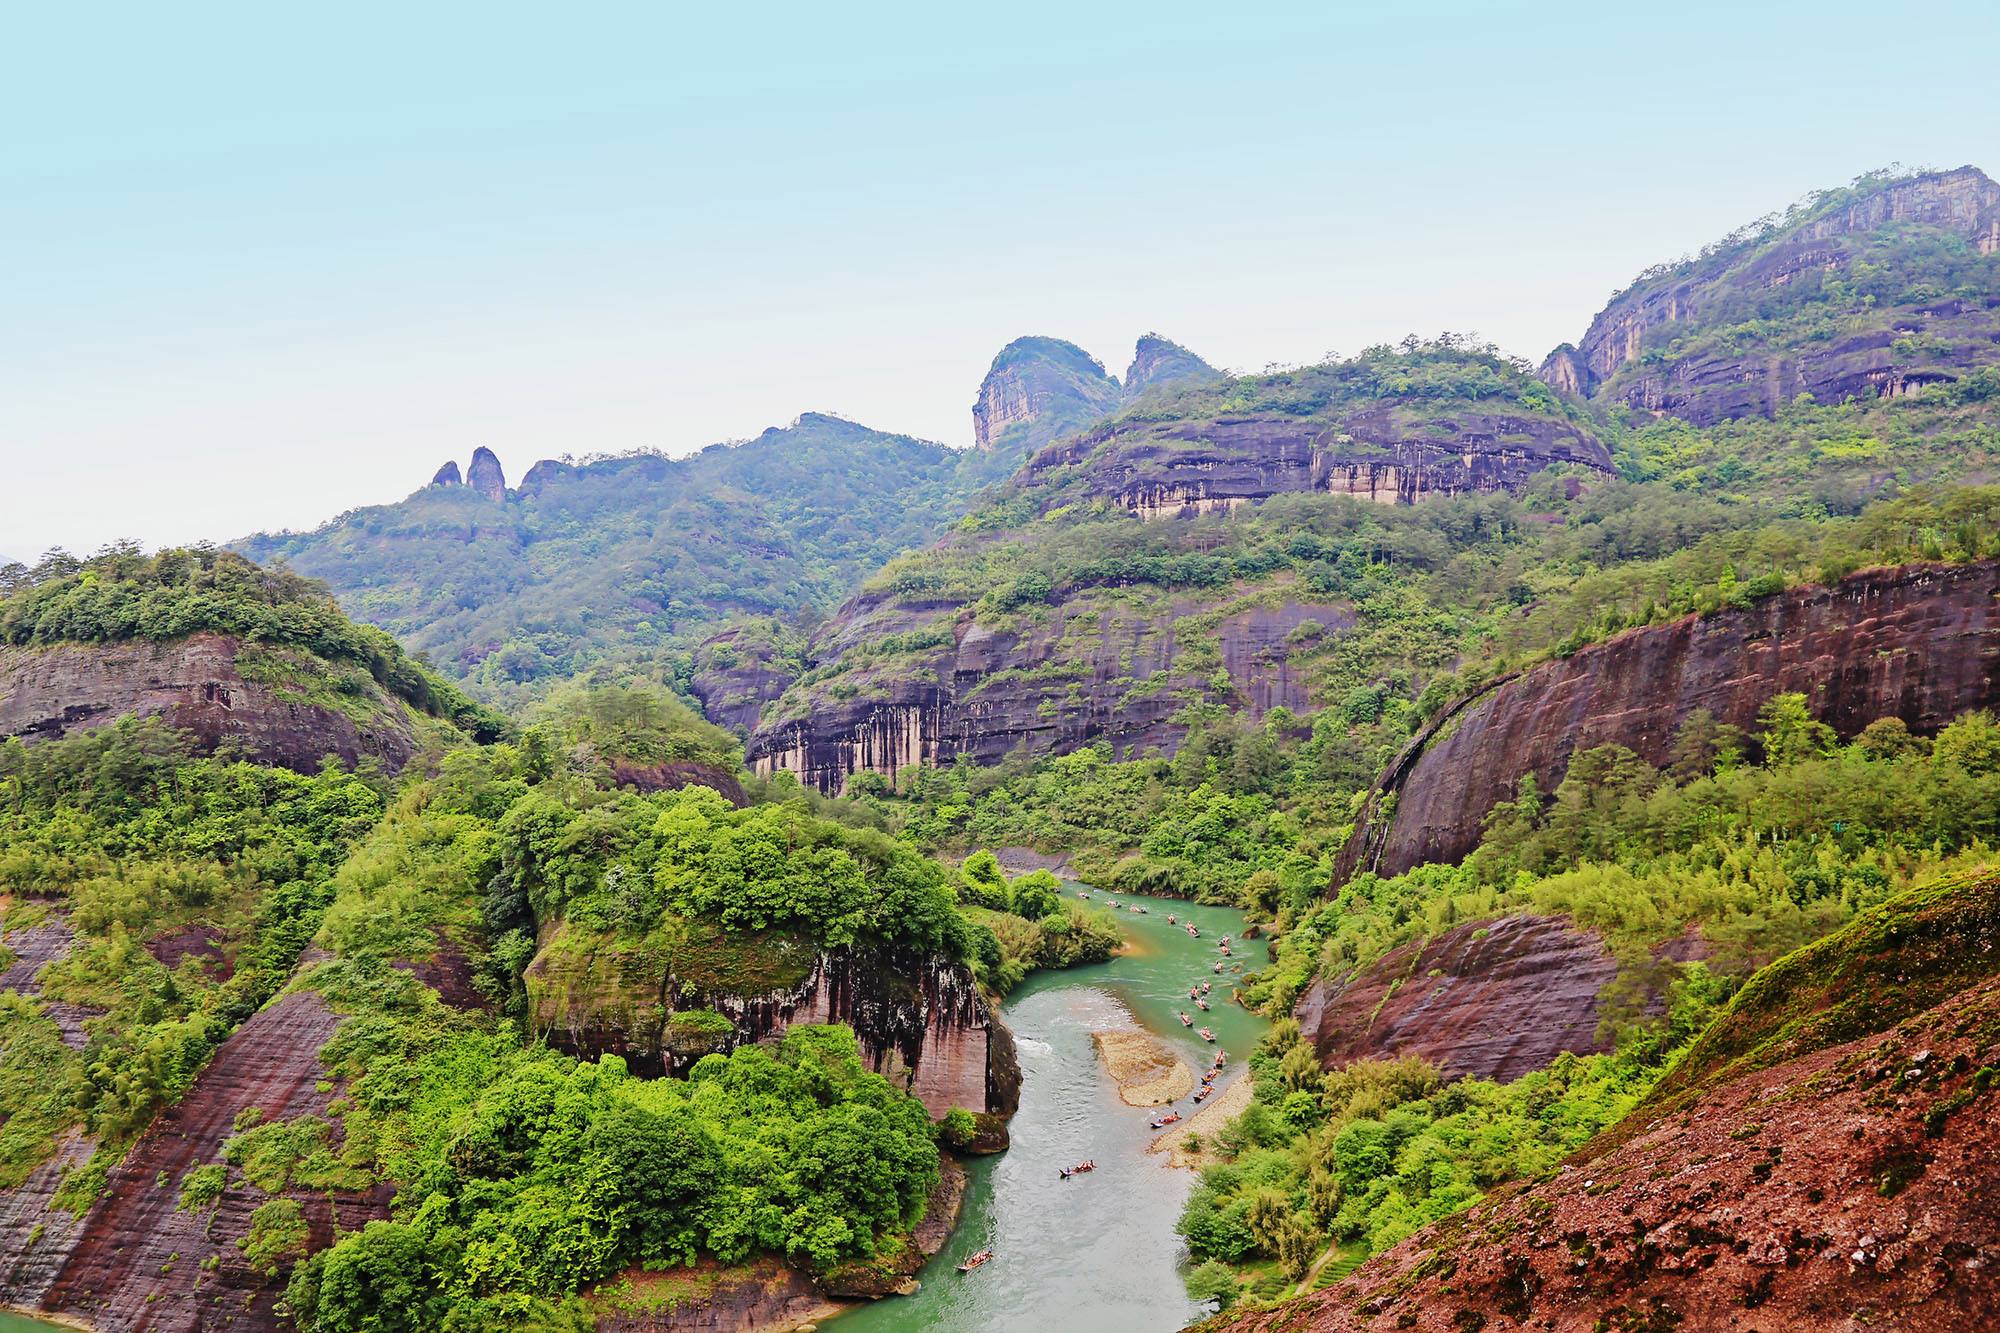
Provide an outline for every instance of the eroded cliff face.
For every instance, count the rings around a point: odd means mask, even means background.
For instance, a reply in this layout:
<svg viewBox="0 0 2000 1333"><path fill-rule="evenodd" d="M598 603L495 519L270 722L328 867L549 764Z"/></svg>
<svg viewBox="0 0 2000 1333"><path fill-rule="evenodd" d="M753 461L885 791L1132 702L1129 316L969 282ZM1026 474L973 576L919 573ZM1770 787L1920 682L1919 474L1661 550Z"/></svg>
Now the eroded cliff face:
<svg viewBox="0 0 2000 1333"><path fill-rule="evenodd" d="M989 451L1005 438L1019 446L1031 446L1036 435L1045 440L1069 424L1114 410L1122 395L1119 383L1106 372L1102 364L1074 344L1055 338L1027 337L1013 341L998 354L982 382L972 409L976 447Z"/></svg>
<svg viewBox="0 0 2000 1333"><path fill-rule="evenodd" d="M754 633L745 629L731 629L706 639L697 650L692 688L708 719L744 737L754 730L765 706L780 697L796 677L794 664L781 658L781 646L770 633Z"/></svg>
<svg viewBox="0 0 2000 1333"><path fill-rule="evenodd" d="M1214 703L1258 718L1273 708L1312 709L1302 661L1356 621L1351 607L1307 592L1290 573L1203 593L1166 597L1111 583L1054 590L1012 614L914 590L863 592L815 637L807 657L820 666L774 704L761 704L746 755L760 774L788 771L825 791L839 791L857 771L886 774L917 763L996 762L1011 752L1062 753L1101 742L1120 758L1176 752L1185 730L1175 719L1189 703ZM1291 494L1331 494L1396 506L1463 494L1522 490L1552 466L1574 469L1570 486L1611 471L1606 448L1537 384L1520 383L1506 399L1383 398L1372 380L1338 365L1279 380L1187 385L1040 451L1015 476L1013 486L1046 515L1075 506L1115 505L1147 521L1225 513ZM753 693L719 677L699 689L727 700ZM1217 405L1243 395L1274 407L1235 413ZM1003 530L962 539L1005 543ZM1504 383L1504 367L1480 370Z"/></svg>
<svg viewBox="0 0 2000 1333"><path fill-rule="evenodd" d="M1747 319L1763 293L1782 306L1847 274L1873 244L1896 245L1895 227L1923 229L1968 245L1982 256L2000 255L2000 187L1975 168L1967 167L1890 184L1761 242L1729 248L1681 270L1638 282L1599 313L1575 348L1559 347L1542 366L1541 377L1554 388L1581 396L1604 396L1643 410L1670 413L1704 425L1729 417L1772 413L1804 392L1825 403L1853 397L1895 396L2000 360L1993 338L2000 333L2000 304L1986 297L1960 298L1941 288L1903 300L1878 301L1840 320L1841 330L1827 338L1775 333L1667 351L1671 339Z"/></svg>
<svg viewBox="0 0 2000 1333"><path fill-rule="evenodd" d="M254 656L257 679L248 678L241 660L247 645L233 636L203 632L175 642L134 641L0 648L0 737L19 736L30 743L93 729L127 715L156 716L193 735L205 752L230 743L258 761L311 772L330 754L349 765L371 755L393 771L402 768L418 747L416 715L369 682L338 709L307 700L304 687L286 683L287 655L261 647Z"/></svg>
<svg viewBox="0 0 2000 1333"><path fill-rule="evenodd" d="M1210 377L1218 373L1201 358L1185 348L1156 334L1148 333L1140 337L1135 347L1135 354L1124 379L1124 388L1127 395L1137 394L1154 385L1192 378Z"/></svg>
<svg viewBox="0 0 2000 1333"><path fill-rule="evenodd" d="M504 470L496 455L488 448L481 446L475 450L465 476L465 486L497 503L506 500L506 488Z"/></svg>
<svg viewBox="0 0 2000 1333"><path fill-rule="evenodd" d="M932 958L858 948L827 950L781 936L632 945L613 936L596 936L565 924L554 927L525 975L535 1030L553 1044L580 1055L618 1054L644 1074L682 1073L704 1055L779 1037L794 1024L845 1024L855 1029L865 1063L918 1097L936 1117L957 1106L988 1117L987 1131L1004 1142L1003 1122L1017 1106L1020 1073L1011 1038L964 968ZM731 961L752 960L754 975Z"/></svg>
<svg viewBox="0 0 2000 1333"><path fill-rule="evenodd" d="M857 771L891 774L912 763L950 763L961 754L990 765L1019 747L1038 754L1063 753L1101 741L1122 757L1175 752L1186 730L1173 719L1193 697L1215 698L1255 717L1281 705L1302 712L1310 704L1298 658L1327 634L1354 624L1352 607L1296 593L1229 611L1183 597L1155 607L1098 589L1066 600L1044 618L1001 630L980 623L969 607L868 594L851 603L815 650L831 658L853 645L930 629L948 640L916 662L851 673L854 695L819 694L804 717L768 717L748 741L748 763L762 775L786 771L825 791L839 791ZM1230 685L1220 690L1213 676L1217 664Z"/></svg>
<svg viewBox="0 0 2000 1333"><path fill-rule="evenodd" d="M1317 978L1295 1006L1295 1017L1327 1069L1337 1069L1357 1059L1419 1055L1438 1065L1447 1078L1470 1077L1506 1082L1548 1065L1561 1052L1591 1053L1608 1048L1600 1037L1599 997L1618 972L1617 963L1597 937L1559 918L1522 915L1460 925L1431 940L1404 945L1348 978Z"/></svg>
<svg viewBox="0 0 2000 1333"><path fill-rule="evenodd" d="M1393 875L1425 861L1456 862L1477 846L1484 817L1496 803L1514 798L1521 776L1532 773L1544 794L1560 783L1574 751L1610 744L1622 745L1655 765L1666 763L1679 726L1698 708L1719 720L1754 731L1758 709L1775 693L1801 692L1815 715L1849 738L1875 719L1895 715L1920 734L1934 732L1963 712L2000 703L2000 560L1960 566L1919 565L1862 571L1834 585L1795 588L1742 609L1633 630L1500 682L1442 716L1416 738L1387 770L1336 871L1340 882L1362 868ZM1393 818L1385 828L1375 816L1383 794L1396 793Z"/></svg>
<svg viewBox="0 0 2000 1333"><path fill-rule="evenodd" d="M1426 417L1394 404L1375 404L1349 412L1333 423L1272 412L1162 421L1122 418L1042 451L1028 462L1020 481L1030 487L1081 480L1088 492L1146 518L1183 517L1228 510L1290 492L1345 494L1383 504L1408 504L1450 495L1520 490L1538 473L1554 464L1571 464L1608 474L1612 463L1600 441L1561 418L1524 413L1468 410Z"/></svg>

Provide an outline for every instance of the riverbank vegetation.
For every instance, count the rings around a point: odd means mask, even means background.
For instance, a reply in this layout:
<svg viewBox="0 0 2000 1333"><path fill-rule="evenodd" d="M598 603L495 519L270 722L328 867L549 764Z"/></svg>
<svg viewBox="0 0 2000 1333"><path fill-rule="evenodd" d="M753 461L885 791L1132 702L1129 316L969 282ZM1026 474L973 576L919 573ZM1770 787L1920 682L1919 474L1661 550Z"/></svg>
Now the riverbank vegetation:
<svg viewBox="0 0 2000 1333"><path fill-rule="evenodd" d="M1279 907L1275 961L1245 990L1247 1002L1283 1015L1312 978L1347 979L1398 947L1467 923L1518 913L1565 916L1600 937L1621 967L1599 1008L1608 1054L1569 1056L1509 1084L1445 1079L1422 1060L1363 1060L1329 1074L1291 1020L1282 1019L1253 1061L1257 1098L1220 1144L1231 1160L1208 1169L1180 1224L1208 1296L1277 1298L1319 1273L1328 1256L1376 1253L1506 1181L1539 1177L1638 1102L1758 966L1827 934L1915 884L1991 859L2000 831L2000 726L1984 711L1966 714L1928 741L1886 718L1843 745L1790 694L1767 703L1756 732L1744 734L1698 714L1683 727L1670 765L1657 770L1618 746L1580 752L1547 798L1525 783L1518 798L1493 810L1482 846L1458 866L1426 866L1390 879L1358 875L1331 902ZM1697 961L1672 962L1672 941L1688 944Z"/></svg>

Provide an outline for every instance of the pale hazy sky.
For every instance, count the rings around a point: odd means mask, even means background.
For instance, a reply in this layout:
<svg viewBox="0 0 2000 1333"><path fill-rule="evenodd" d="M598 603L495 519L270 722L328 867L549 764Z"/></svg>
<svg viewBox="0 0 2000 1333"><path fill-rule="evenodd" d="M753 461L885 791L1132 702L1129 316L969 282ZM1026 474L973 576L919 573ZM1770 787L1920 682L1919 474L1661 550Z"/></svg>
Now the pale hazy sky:
<svg viewBox="0 0 2000 1333"><path fill-rule="evenodd" d="M21 6L10 17L0 99L0 557L132 536L153 544L316 524L348 507L396 498L485 443L516 477L538 456L654 446L678 453L820 410L957 444L970 441L969 403L992 352L1023 332L1070 337L1122 372L1136 334L1154 328L1231 369L1307 360L1415 331L1474 330L1531 359L1568 337L1631 275L1797 197L1890 162L2000 169L2000 5L1934 2L1901 18L1875 4L1628 5L721 5L701 16L659 5Z"/></svg>

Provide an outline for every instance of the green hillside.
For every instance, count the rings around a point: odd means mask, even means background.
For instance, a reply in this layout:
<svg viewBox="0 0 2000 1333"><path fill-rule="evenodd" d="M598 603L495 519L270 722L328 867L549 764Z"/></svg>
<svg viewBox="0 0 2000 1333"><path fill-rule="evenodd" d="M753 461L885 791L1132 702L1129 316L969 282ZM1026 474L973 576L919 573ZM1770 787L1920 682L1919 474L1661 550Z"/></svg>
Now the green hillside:
<svg viewBox="0 0 2000 1333"><path fill-rule="evenodd" d="M399 502L353 511L310 533L261 534L238 544L254 560L277 561L327 584L351 614L388 630L489 701L519 702L601 663L627 673L670 674L684 652L733 616L829 612L866 571L908 547L926 542L955 515L964 498L1008 467L1003 455L969 454L814 413L744 443L713 446L682 460L644 454L538 467L534 481L495 501L466 486L428 486Z"/></svg>

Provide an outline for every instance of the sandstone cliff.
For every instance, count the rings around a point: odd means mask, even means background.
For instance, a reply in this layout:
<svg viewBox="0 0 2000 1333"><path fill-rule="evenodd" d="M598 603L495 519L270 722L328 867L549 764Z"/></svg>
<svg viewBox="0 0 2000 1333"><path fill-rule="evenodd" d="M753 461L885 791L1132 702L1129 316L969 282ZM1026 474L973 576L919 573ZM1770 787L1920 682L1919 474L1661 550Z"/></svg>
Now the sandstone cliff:
<svg viewBox="0 0 2000 1333"><path fill-rule="evenodd" d="M1182 346L1153 333L1140 336L1135 348L1135 353L1124 379L1123 386L1127 396L1139 393L1152 386L1190 378L1213 377L1219 373L1201 358Z"/></svg>
<svg viewBox="0 0 2000 1333"><path fill-rule="evenodd" d="M205 752L228 744L259 761L311 772L330 754L350 765L365 757L375 757L391 770L400 769L417 749L423 718L356 668L341 671L307 655L246 643L231 635L199 633L177 641L138 640L0 648L0 737L19 736L31 742L89 730L127 715L156 716L192 734Z"/></svg>
<svg viewBox="0 0 2000 1333"><path fill-rule="evenodd" d="M465 485L472 490L495 502L502 502L506 497L506 488L504 472L496 455L488 448L482 446L476 449L466 473Z"/></svg>
<svg viewBox="0 0 2000 1333"><path fill-rule="evenodd" d="M1729 417L1771 413L1803 392L1822 402L1897 395L2000 361L2000 186L1973 167L1842 190L1680 265L1644 276L1600 312L1576 347L1561 346L1543 363L1542 378L1564 392L1614 401L1707 424Z"/></svg>
<svg viewBox="0 0 2000 1333"><path fill-rule="evenodd" d="M179 1104L161 1114L111 1171L97 1202L78 1222L45 1207L37 1220L50 1223L0 1240L0 1296L10 1303L81 1318L102 1329L268 1330L284 1326L275 1308L283 1283L254 1268L238 1243L249 1234L251 1213L270 1196L240 1179L226 1188L212 1209L179 1210L179 1182L193 1168L218 1160L240 1114L253 1107L267 1120L326 1115L333 1093L319 1090L325 1076L316 1055L339 1021L316 994L286 995L248 1020L220 1047ZM389 1189L382 1187L365 1194L336 1191L290 1191L303 1209L313 1248L329 1245L336 1234L388 1215ZM80 1162L89 1150L81 1142L44 1166L23 1188L0 1197L0 1205L23 1215L37 1198L37 1180L64 1162Z"/></svg>
<svg viewBox="0 0 2000 1333"><path fill-rule="evenodd" d="M804 648L804 635L770 622L727 630L704 641L697 650L692 690L710 721L746 737L755 727L764 707L781 696L796 678Z"/></svg>
<svg viewBox="0 0 2000 1333"><path fill-rule="evenodd" d="M1074 344L1048 337L1024 337L1011 342L996 356L980 386L972 411L977 448L990 451L1005 442L1022 449L1115 408L1121 399L1121 389L1102 364Z"/></svg>
<svg viewBox="0 0 2000 1333"><path fill-rule="evenodd" d="M1328 1068L1338 1068L1356 1059L1418 1054L1439 1066L1447 1078L1470 1077L1506 1082L1545 1066L1563 1051L1589 1053L1604 1049L1599 1030L1599 995L1617 974L1617 963L1596 937L1554 917L1515 916L1457 926L1436 938L1402 946L1348 978L1317 978L1294 1008L1302 1031Z"/></svg>
<svg viewBox="0 0 2000 1333"><path fill-rule="evenodd" d="M1457 494L1519 490L1540 470L1562 463L1609 475L1612 461L1600 442L1577 425L1558 416L1526 411L1455 410L1442 415L1391 402L1364 404L1338 413L1303 417L1291 412L1229 412L1165 419L1121 418L1042 451L1029 461L1020 481L1031 488L1063 482L1149 519L1221 512L1290 491L1344 494L1383 504L1407 504Z"/></svg>
<svg viewBox="0 0 2000 1333"><path fill-rule="evenodd" d="M456 461L448 460L436 472L430 484L434 486L457 486L462 484L460 470Z"/></svg>
<svg viewBox="0 0 2000 1333"><path fill-rule="evenodd" d="M1532 773L1545 794L1559 783L1575 750L1619 744L1655 764L1665 764L1680 723L1698 708L1739 727L1754 729L1757 710L1775 693L1804 693L1814 714L1847 738L1878 717L1897 716L1919 733L1933 732L1962 712L2000 701L2000 561L1961 566L1918 565L1863 571L1832 585L1795 588L1742 609L1633 630L1499 682L1437 718L1387 769L1337 867L1337 883L1363 868L1391 875L1427 861L1454 862L1477 847L1484 817L1496 803L1513 798L1522 775ZM1385 826L1375 815L1385 794L1396 793L1393 817Z"/></svg>
<svg viewBox="0 0 2000 1333"><path fill-rule="evenodd" d="M558 924L525 974L533 1026L547 1041L579 1055L619 1054L641 1073L683 1072L704 1055L778 1037L793 1024L843 1023L855 1029L867 1065L915 1094L936 1117L958 1106L980 1115L989 1145L1004 1144L1004 1122L1017 1106L1020 1075L1011 1037L964 968L934 959L861 948L826 950L781 936L739 937L707 933L638 943Z"/></svg>
<svg viewBox="0 0 2000 1333"><path fill-rule="evenodd" d="M1144 520L1184 520L1249 510L1276 497L1337 496L1394 506L1525 488L1550 467L1566 470L1571 488L1611 470L1607 450L1577 415L1521 369L1488 352L1446 341L1401 353L1381 348L1354 360L1259 377L1187 379L1147 393L1119 415L1036 453L992 507L929 552L899 560L813 637L802 681L759 709L746 754L756 772L788 771L828 792L861 770L890 774L911 763L994 762L1015 749L1055 754L1102 742L1121 758L1178 749L1187 705L1209 703L1257 717L1280 705L1296 713L1313 709L1305 663L1357 623L1351 604L1311 590L1294 570L1262 566L1244 579L1149 589L1151 562L1201 556L1231 542L1230 531L1164 522L1083 533L1082 542L1119 555L1064 584L1059 573L999 590L962 570L1013 544L1059 550L1070 524L1101 523L1106 510ZM744 696L725 677L696 688L731 700ZM1309 531L1311 506L1288 510Z"/></svg>
<svg viewBox="0 0 2000 1333"><path fill-rule="evenodd" d="M804 715L767 714L747 745L747 761L760 775L786 771L825 791L839 791L856 771L890 774L912 763L950 763L961 754L990 765L1021 746L1038 753L1061 753L1102 741L1122 757L1175 752L1186 728L1174 720L1192 695L1206 692L1255 717L1281 705L1299 712L1309 707L1305 678L1295 661L1325 635L1354 623L1352 608L1293 587L1237 610L1183 597L1151 609L1093 589L1068 597L1043 620L996 629L981 623L970 607L866 593L848 605L817 642L815 652L837 660L845 649L897 635L932 636L938 646L878 667L863 664L842 677L853 693L816 692L800 703ZM1227 686L1194 667L1214 656Z"/></svg>

